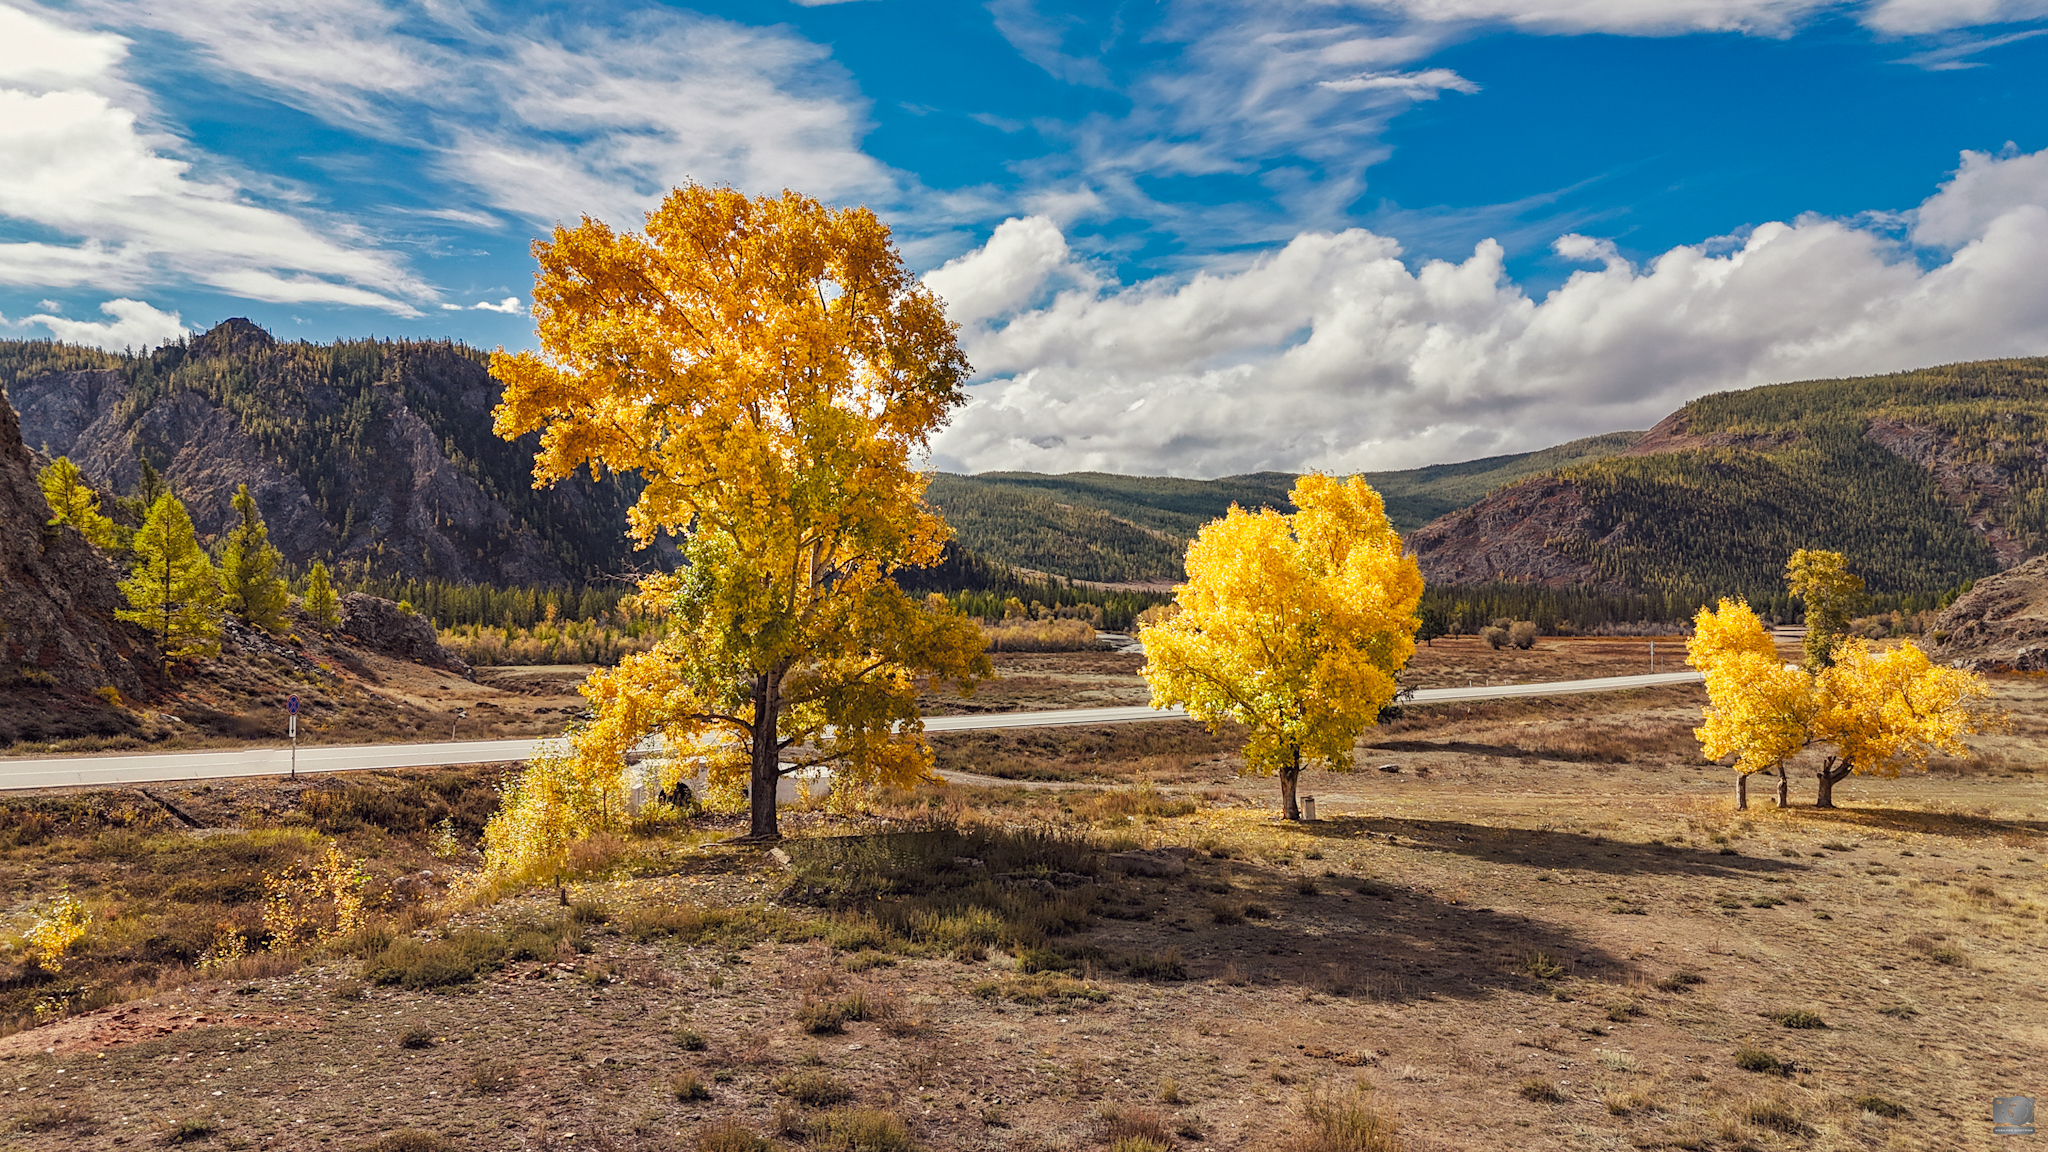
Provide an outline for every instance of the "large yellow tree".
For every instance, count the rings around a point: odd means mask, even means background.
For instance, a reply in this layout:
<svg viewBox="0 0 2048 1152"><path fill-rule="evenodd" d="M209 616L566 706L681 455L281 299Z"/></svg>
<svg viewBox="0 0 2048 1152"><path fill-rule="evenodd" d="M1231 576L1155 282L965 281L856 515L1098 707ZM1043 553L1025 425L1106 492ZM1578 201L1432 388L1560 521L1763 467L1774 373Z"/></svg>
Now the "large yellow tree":
<svg viewBox="0 0 2048 1152"><path fill-rule="evenodd" d="M1313 474L1300 478L1291 495L1296 512L1230 510L1224 518L1205 524L1186 553L1187 583L1176 591L1176 613L1141 630L1153 707L1182 706L1216 731L1226 720L1247 728L1246 771L1280 775L1284 818L1300 819L1296 785L1304 763L1350 771L1355 743L1397 692L1395 676L1413 654L1422 576L1387 519L1381 497L1358 476L1344 480Z"/></svg>
<svg viewBox="0 0 2048 1152"><path fill-rule="evenodd" d="M506 385L495 428L505 438L541 431L534 482L548 485L580 470L636 474L644 486L630 514L631 533L643 547L663 532L679 536L686 568L643 583L641 602L668 615L667 639L585 684L597 718L572 738L580 773L616 773L628 749L651 732L708 755L713 775L749 789L752 836L777 836L776 785L783 774L830 764L848 781L912 782L926 774L931 758L914 703L916 676L929 673L967 682L989 674L978 631L969 621L910 600L890 578L898 567L935 563L950 532L923 498L926 477L915 467L932 434L962 400L969 367L938 299L906 270L886 227L867 209L833 210L795 192L764 198L694 184L672 191L637 234L587 219L535 244L538 353L496 353L492 371Z"/></svg>
<svg viewBox="0 0 2048 1152"><path fill-rule="evenodd" d="M1924 770L1933 753L1959 754L1967 750L1962 737L1984 729L1994 716L1982 705L1990 690L1979 675L1936 665L1910 640L1884 650L1862 640L1847 640L1832 648L1832 664L1817 671L1784 664L1755 614L1744 603L1723 599L1717 608L1700 611L1688 657L1705 675L1709 702L1696 734L1708 759L1734 755L1740 785L1755 771L1776 770L1780 780L1779 805L1786 804L1785 766L1794 756L1813 746L1827 749L1816 768L1817 807L1833 808L1833 786L1852 775L1897 775L1906 770ZM1740 805L1746 804L1746 787L1739 787Z"/></svg>

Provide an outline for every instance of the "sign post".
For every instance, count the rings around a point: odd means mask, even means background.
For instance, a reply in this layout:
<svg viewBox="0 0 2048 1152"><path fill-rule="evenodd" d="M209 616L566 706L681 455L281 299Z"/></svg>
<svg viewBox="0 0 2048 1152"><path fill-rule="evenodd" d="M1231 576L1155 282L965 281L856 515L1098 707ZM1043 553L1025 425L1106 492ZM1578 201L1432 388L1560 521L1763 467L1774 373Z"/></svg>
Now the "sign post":
<svg viewBox="0 0 2048 1152"><path fill-rule="evenodd" d="M291 742L291 779L296 781L296 751L298 732L299 699L296 692L289 697L287 704L288 716L288 731Z"/></svg>

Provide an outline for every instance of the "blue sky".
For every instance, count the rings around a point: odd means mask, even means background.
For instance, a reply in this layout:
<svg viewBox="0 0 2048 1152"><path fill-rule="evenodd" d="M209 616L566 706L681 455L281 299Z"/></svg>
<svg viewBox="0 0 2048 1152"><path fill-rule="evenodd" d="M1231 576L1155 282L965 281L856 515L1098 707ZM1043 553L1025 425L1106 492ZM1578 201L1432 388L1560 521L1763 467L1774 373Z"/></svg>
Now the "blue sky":
<svg viewBox="0 0 2048 1152"><path fill-rule="evenodd" d="M874 206L952 308L980 374L970 404L934 444L940 466L1216 475L1260 468L1398 467L1525 448L1654 420L1687 398L1724 387L2048 350L2048 14L2048 0L1264 0L1248 3L879 0L542 6L352 0L0 1L0 335L143 346L243 314L285 337L450 336L485 346L530 344L528 242L585 211L626 227L670 185L692 178Z"/></svg>

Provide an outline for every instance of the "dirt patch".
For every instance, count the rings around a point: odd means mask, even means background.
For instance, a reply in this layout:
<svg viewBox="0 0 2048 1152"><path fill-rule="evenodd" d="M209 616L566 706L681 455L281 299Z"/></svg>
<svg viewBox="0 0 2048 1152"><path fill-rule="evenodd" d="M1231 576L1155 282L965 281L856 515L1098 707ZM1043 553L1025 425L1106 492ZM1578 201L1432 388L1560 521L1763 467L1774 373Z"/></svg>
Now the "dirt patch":
<svg viewBox="0 0 2048 1152"><path fill-rule="evenodd" d="M164 1038L195 1029L233 1028L238 1030L313 1027L311 1018L277 1014L180 1010L151 1003L132 1003L61 1020L34 1030L0 1038L0 1059L36 1054L65 1056L98 1052L124 1044Z"/></svg>

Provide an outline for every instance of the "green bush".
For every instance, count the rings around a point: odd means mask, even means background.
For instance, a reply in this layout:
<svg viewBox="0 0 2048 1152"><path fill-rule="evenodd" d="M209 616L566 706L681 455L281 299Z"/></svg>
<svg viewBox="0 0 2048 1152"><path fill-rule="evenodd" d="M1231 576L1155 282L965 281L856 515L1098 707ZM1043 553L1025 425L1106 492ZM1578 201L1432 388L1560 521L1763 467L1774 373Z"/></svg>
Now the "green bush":
<svg viewBox="0 0 2048 1152"><path fill-rule="evenodd" d="M479 974L501 968L506 960L507 949L504 941L493 934L466 929L432 941L421 941L410 937L399 939L364 963L364 977L379 985L398 985L411 990L441 989L473 981Z"/></svg>

